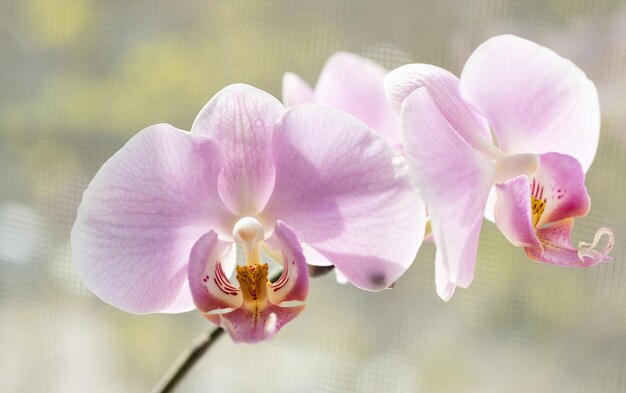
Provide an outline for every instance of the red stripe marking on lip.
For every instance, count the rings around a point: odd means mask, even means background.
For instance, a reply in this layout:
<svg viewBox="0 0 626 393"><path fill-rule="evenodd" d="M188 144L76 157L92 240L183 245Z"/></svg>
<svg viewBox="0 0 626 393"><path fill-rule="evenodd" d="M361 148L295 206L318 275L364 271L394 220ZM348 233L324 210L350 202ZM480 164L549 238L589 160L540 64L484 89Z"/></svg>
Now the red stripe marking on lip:
<svg viewBox="0 0 626 393"><path fill-rule="evenodd" d="M216 264L216 270L215 268L216 273L214 277L214 282L219 289L224 293L228 295L232 295L234 296L238 294L239 288L234 287L226 278L221 264L218 260Z"/></svg>
<svg viewBox="0 0 626 393"><path fill-rule="evenodd" d="M237 290L239 288L237 288L231 284L226 277L222 266L220 262L218 260L217 264L218 274L224 286L229 289L233 290Z"/></svg>
<svg viewBox="0 0 626 393"><path fill-rule="evenodd" d="M279 290L287 284L289 280L289 263L283 251L282 255L283 259L284 269L278 281L272 285L272 288L275 292Z"/></svg>

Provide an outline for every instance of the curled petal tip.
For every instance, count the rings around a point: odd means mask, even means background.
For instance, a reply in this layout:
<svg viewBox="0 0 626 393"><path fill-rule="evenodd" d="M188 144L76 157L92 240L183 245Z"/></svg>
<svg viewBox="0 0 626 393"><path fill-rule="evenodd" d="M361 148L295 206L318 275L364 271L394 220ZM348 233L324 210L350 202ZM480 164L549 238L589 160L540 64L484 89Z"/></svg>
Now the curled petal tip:
<svg viewBox="0 0 626 393"><path fill-rule="evenodd" d="M612 230L606 227L602 227L597 230L592 243L589 243L581 241L579 244L578 256L583 260L586 258L591 258L595 263L607 262L613 259L607 255L611 251L614 244L614 235ZM605 234L607 237L607 243L604 248L600 250L596 250L596 248L601 239Z"/></svg>

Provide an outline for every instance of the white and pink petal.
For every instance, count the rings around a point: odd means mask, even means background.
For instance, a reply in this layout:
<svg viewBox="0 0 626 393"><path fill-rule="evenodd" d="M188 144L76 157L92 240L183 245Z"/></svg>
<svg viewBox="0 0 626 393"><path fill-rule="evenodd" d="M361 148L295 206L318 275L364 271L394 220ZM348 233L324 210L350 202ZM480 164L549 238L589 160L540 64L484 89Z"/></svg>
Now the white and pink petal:
<svg viewBox="0 0 626 393"><path fill-rule="evenodd" d="M392 71L385 77L384 84L387 97L391 105L397 113L401 113L404 101L415 91L420 88L426 88L436 108L454 130L471 146L487 155L495 157L500 154L492 143L489 126L486 121L462 100L459 88L459 79L447 70L439 67L427 64L407 64ZM433 141L423 141L422 144L429 144Z"/></svg>
<svg viewBox="0 0 626 393"><path fill-rule="evenodd" d="M194 135L164 124L147 127L135 136L103 165L85 191L72 232L72 252L79 274L89 289L105 301L128 312L139 313L185 311L193 308L187 283L187 263L192 246L207 230L226 231L231 215L218 196L217 181L222 163L219 148L214 141L204 135Z"/></svg>
<svg viewBox="0 0 626 393"><path fill-rule="evenodd" d="M276 305L280 305L284 302L303 301L307 298L309 288L308 269L307 263L299 240L293 230L280 220L276 224L273 234L267 241L268 245L274 249L279 250L282 257L283 269L282 273L278 280L270 285L268 292L270 302Z"/></svg>
<svg viewBox="0 0 626 393"><path fill-rule="evenodd" d="M542 246L535 233L531 208L531 185L527 176L522 175L502 183L496 185L497 195L497 200L495 204L495 223L506 238L516 247L527 247L541 250Z"/></svg>
<svg viewBox="0 0 626 393"><path fill-rule="evenodd" d="M240 289L232 284L229 280L232 271L225 270L225 262L233 246L232 242L220 240L214 231L210 231L202 236L195 244L191 250L188 268L188 277L190 289L196 308L204 313L219 311L227 312L240 308L243 302L243 298Z"/></svg>
<svg viewBox="0 0 626 393"><path fill-rule="evenodd" d="M357 119L336 109L312 106L299 106L288 109L281 119L274 134L273 148L276 165L276 181L274 191L263 215L272 220L281 219L293 229L301 240L339 268L344 275L357 287L370 290L381 290L392 284L411 264L421 243L424 232L425 214L423 203L411 185L405 160L381 138Z"/></svg>
<svg viewBox="0 0 626 393"><path fill-rule="evenodd" d="M395 148L400 148L402 144L401 127L399 116L393 111L386 99L383 83L387 70L371 60L349 52L337 52L328 59L320 75L315 88L315 103L336 108L344 111L354 116L379 133Z"/></svg>
<svg viewBox="0 0 626 393"><path fill-rule="evenodd" d="M466 63L461 75L460 89L462 97L487 119L493 128L500 148L507 154L558 152L571 155L581 162L584 171L588 170L595 156L598 144L600 127L600 113L598 96L595 86L578 67L549 49L530 41L511 35L503 35L489 39L475 50Z"/></svg>
<svg viewBox="0 0 626 393"><path fill-rule="evenodd" d="M495 161L475 149L454 129L440 111L426 88L419 88L405 100L402 109L403 130L405 142L405 153L411 169L413 179L428 207L434 240L437 248L436 265L436 277L437 291L441 298L447 301L452 295L456 286L468 287L473 278L480 230L487 197L495 176ZM437 143L424 143L424 141L437 141Z"/></svg>
<svg viewBox="0 0 626 393"><path fill-rule="evenodd" d="M279 101L269 94L251 86L243 84L234 84L224 88L213 97L199 113L192 126L191 133L208 135L219 143L224 157L222 169L218 179L219 193L226 206L235 214L242 216L253 216L263 209L273 189L275 175L271 147L271 138L274 125L285 109Z"/></svg>

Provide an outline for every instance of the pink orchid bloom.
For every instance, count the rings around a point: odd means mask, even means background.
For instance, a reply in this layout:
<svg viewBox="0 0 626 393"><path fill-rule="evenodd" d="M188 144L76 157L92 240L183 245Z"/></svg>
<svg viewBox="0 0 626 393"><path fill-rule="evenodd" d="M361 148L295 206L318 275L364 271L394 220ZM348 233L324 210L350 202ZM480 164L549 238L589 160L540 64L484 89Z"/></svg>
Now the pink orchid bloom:
<svg viewBox="0 0 626 393"><path fill-rule="evenodd" d="M250 86L238 84L224 88L200 112L188 133L163 123L142 130L102 166L85 192L72 233L73 257L83 281L100 299L131 313L182 312L197 308L207 319L225 328L235 341L250 342L271 339L280 328L300 313L308 291L307 263L335 264L355 286L368 290L382 290L394 282L412 262L419 246L414 234L424 232L424 209L409 182L407 162L364 124L338 110L308 105L287 110L273 96ZM278 281L268 281L268 265L262 262L262 249L284 268ZM240 244L247 255L245 265L237 267L236 282L228 280L234 269L233 242Z"/></svg>
<svg viewBox="0 0 626 393"><path fill-rule="evenodd" d="M402 149L401 121L399 117L390 106L386 99L384 87L384 79L387 73L386 69L369 59L347 52L337 52L328 59L323 68L314 89L298 75L289 72L284 74L282 88L283 103L288 107L303 104L318 104L339 109L354 116L376 131L396 149Z"/></svg>
<svg viewBox="0 0 626 393"><path fill-rule="evenodd" d="M428 207L437 252L436 257L436 286L438 295L447 302L457 286L467 288L473 279L478 241L483 215L491 216L498 196L496 223L513 244L527 247L527 252L533 259L548 263L571 266L587 266L605 260L612 244L612 234L604 227L597 235L609 234L609 245L597 255L585 244L576 251L570 243L571 217L586 215L589 207L583 175L593 161L598 144L600 124L598 96L594 85L572 62L537 44L511 35L493 37L476 49L465 65L460 79L442 68L424 64L409 64L392 71L384 80L387 97L396 111L401 114L406 156L413 173L414 180ZM527 226L535 199L541 199L545 209L541 219L535 217ZM544 190L546 195L535 197L535 190ZM569 197L559 199L560 192L568 192ZM561 168L566 173L554 174L554 168ZM492 142L491 129L496 136L497 146ZM571 156L544 154L554 151ZM522 191L527 193L525 199L520 199ZM583 166L573 164L577 159Z"/></svg>

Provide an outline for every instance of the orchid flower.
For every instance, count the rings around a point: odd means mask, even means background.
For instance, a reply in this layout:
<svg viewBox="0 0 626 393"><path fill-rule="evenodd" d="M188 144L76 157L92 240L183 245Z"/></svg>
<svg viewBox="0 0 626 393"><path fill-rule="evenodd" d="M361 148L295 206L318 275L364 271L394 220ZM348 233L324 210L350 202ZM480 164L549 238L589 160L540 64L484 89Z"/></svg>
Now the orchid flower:
<svg viewBox="0 0 626 393"><path fill-rule="evenodd" d="M420 245L414 234L423 233L425 209L411 186L406 161L364 124L338 110L309 105L286 110L276 98L253 87L239 84L224 88L200 112L188 133L163 123L142 130L104 164L85 191L72 232L73 257L83 281L97 296L114 306L133 313L182 312L197 308L207 319L227 330L235 341L254 342L269 339L301 311L309 289L306 262L337 265L354 286L373 291L387 288L409 267ZM282 275L274 282L268 281L268 265L262 261L262 249L282 266ZM232 244L239 243L245 253L246 265L236 267L236 282L229 280L235 266Z"/></svg>
<svg viewBox="0 0 626 393"><path fill-rule="evenodd" d="M337 52L327 60L320 74L314 89L298 75L288 72L283 75L282 90L283 103L288 107L303 104L317 104L339 109L356 117L377 132L395 148L399 150L402 148L402 139L400 118L392 109L386 99L383 81L388 71L384 68L371 60L349 52Z"/></svg>
<svg viewBox="0 0 626 393"><path fill-rule="evenodd" d="M473 279L478 242L483 215L492 216L495 204L496 224L514 245L526 247L527 254L538 261L560 265L582 267L605 261L613 243L612 234L607 228L599 229L595 241L603 234L608 234L609 244L601 251L591 250L598 242L575 249L571 244L572 217L587 215L589 200L584 185L584 174L594 159L599 139L600 119L598 96L594 85L572 62L537 44L511 35L492 37L476 49L465 65L460 79L442 68L424 64L409 64L392 71L385 79L386 94L394 109L401 114L406 156L412 171L415 183L427 204L437 251L435 264L437 293L445 302L451 298L457 285L467 288ZM495 134L497 145L492 141L491 130Z"/></svg>

